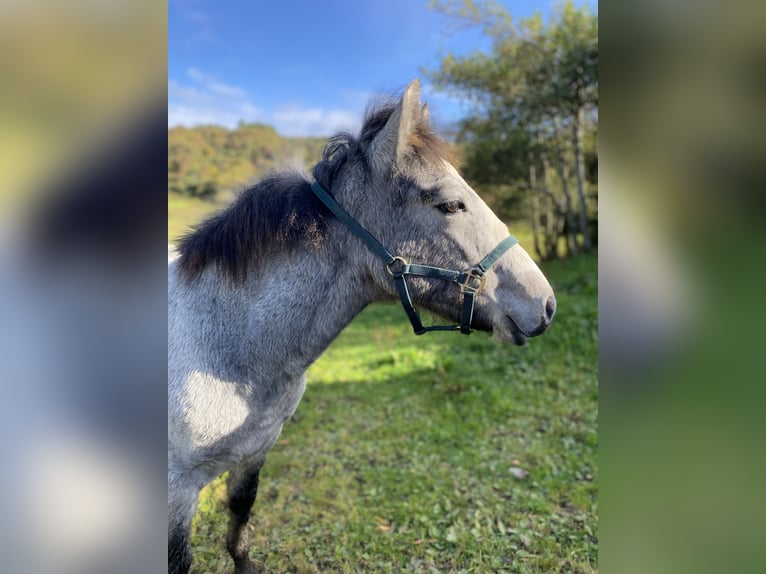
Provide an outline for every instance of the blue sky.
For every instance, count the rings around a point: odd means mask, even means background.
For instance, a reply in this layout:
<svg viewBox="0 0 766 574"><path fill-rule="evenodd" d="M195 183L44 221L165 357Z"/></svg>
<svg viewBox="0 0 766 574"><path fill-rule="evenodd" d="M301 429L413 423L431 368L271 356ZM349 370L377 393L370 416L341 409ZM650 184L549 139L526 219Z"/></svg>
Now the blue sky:
<svg viewBox="0 0 766 574"><path fill-rule="evenodd" d="M168 125L217 124L232 127L239 121L270 123L283 135L329 135L341 130L355 131L360 125L365 106L373 94L399 90L417 76L424 81L423 98L430 103L435 121L448 125L466 112L466 104L433 90L419 70L436 67L445 53L463 54L489 49L489 41L476 30L456 30L447 18L429 9L427 0L169 0L168 79ZM548 0L507 0L502 2L516 19L538 12L548 15L554 3Z"/></svg>

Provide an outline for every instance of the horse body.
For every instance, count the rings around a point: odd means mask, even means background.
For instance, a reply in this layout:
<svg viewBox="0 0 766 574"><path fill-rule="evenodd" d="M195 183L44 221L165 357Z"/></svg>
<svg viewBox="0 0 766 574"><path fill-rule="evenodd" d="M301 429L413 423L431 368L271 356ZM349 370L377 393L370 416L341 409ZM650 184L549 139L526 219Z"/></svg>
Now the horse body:
<svg viewBox="0 0 766 574"><path fill-rule="evenodd" d="M170 539L176 541L179 567L188 562L188 530L200 488L227 470L243 476L242 482L254 481L268 451L280 436L283 423L294 413L305 389L305 371L343 328L372 298L372 293L346 287L360 282L334 262L343 259L337 254L298 251L271 259L268 268L250 273L245 283L234 285L220 279L215 269L206 270L192 287L178 280L175 262L169 266L168 362L169 366L168 461L170 512L169 517ZM244 538L244 520L233 519L232 538ZM237 557L243 565L240 571L248 571L246 541ZM247 517L252 502L243 504L248 509L239 514Z"/></svg>
<svg viewBox="0 0 766 574"><path fill-rule="evenodd" d="M280 432L283 422L294 413L305 387L305 371L350 320L370 301L362 291L355 290L349 298L349 290L337 287L343 280L343 271L309 254L296 253L271 260L267 272L250 274L243 284L234 286L220 280L213 269L206 271L193 288L171 279L169 295L169 396L175 398L169 404L169 459L177 464L201 470L207 482L234 464L241 462L267 447ZM171 264L171 276L177 272Z"/></svg>
<svg viewBox="0 0 766 574"><path fill-rule="evenodd" d="M331 218L312 194L309 180L294 175L269 178L243 194L229 210L211 219L180 243L181 257L169 263L168 314L168 430L169 572L187 572L190 565L189 532L199 490L222 472L230 471L229 488L230 529L227 543L238 573L251 572L245 528L257 489L259 472L267 453L281 433L283 423L294 413L305 389L305 371L362 308L373 302L395 299L396 293L387 268L336 220ZM369 117L358 140L346 136L331 143L313 176L361 223L389 247L415 261L431 262L454 268L469 268L507 234L507 230L444 157L427 129L427 113L420 107L417 83L410 85L399 103ZM527 254L517 245L500 258L478 295L473 327L492 332L498 340L520 344L548 327L556 304L549 285ZM458 321L460 291L435 279L420 278L409 281L414 301L447 318Z"/></svg>

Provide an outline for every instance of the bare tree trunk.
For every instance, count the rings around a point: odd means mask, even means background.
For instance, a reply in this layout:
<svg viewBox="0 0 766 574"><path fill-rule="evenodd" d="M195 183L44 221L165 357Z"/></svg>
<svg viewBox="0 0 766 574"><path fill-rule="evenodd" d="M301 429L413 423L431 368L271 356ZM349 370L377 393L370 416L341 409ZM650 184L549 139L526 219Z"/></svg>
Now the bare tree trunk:
<svg viewBox="0 0 766 574"><path fill-rule="evenodd" d="M541 249L539 234L540 232L540 194L537 188L536 166L534 162L533 153L528 153L529 171L529 181L532 194L531 200L532 204L532 219L533 241L535 251L538 257L542 260L547 259Z"/></svg>
<svg viewBox="0 0 766 574"><path fill-rule="evenodd" d="M556 155L556 169L559 176L564 197L564 215L560 232L566 234L566 241L567 257L577 254L579 250L575 232L576 228L574 213L571 197L568 186L568 169L563 159L560 148Z"/></svg>
<svg viewBox="0 0 766 574"><path fill-rule="evenodd" d="M579 227L583 237L583 247L585 251L590 251L592 247L591 241L591 237L588 226L587 209L584 186L585 176L585 168L582 148L582 144L584 128L584 107L580 106L577 111L573 125L573 138L576 167L576 176L580 206L579 207Z"/></svg>
<svg viewBox="0 0 766 574"><path fill-rule="evenodd" d="M540 199L536 191L534 191L531 199L532 205L532 219L533 243L535 252L540 260L547 260L546 253L541 249L540 234Z"/></svg>
<svg viewBox="0 0 766 574"><path fill-rule="evenodd" d="M557 205L550 193L545 195L545 211L546 215L545 226L545 234L546 250L548 259L558 259L558 236L559 238ZM542 156L544 188L550 191L550 167L547 155L543 153Z"/></svg>
<svg viewBox="0 0 766 574"><path fill-rule="evenodd" d="M568 185L569 170L566 164L560 139L561 129L561 122L559 116L554 116L555 135L554 135L556 155L556 168L560 179L565 202L565 212L567 232L567 256L576 255L579 251L579 247L576 238L576 226L574 216L574 211Z"/></svg>

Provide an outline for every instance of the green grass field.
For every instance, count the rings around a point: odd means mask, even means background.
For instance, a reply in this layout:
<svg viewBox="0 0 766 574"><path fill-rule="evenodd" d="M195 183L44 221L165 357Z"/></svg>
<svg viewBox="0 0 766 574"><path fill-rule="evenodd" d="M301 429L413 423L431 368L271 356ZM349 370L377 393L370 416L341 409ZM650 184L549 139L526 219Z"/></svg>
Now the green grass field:
<svg viewBox="0 0 766 574"><path fill-rule="evenodd" d="M174 243L193 225L212 213L225 207L224 204L187 197L175 194L168 194L168 242Z"/></svg>
<svg viewBox="0 0 766 574"><path fill-rule="evenodd" d="M376 304L361 314L308 372L309 385L301 404L266 461L251 524L251 557L266 573L396 572L597 572L597 257L585 256L543 268L559 298L557 316L548 333L520 348L496 344L480 332L467 337L452 332L415 337L400 307ZM225 483L222 477L203 490L193 528L194 573L230 573L233 568L225 548L226 527Z"/></svg>

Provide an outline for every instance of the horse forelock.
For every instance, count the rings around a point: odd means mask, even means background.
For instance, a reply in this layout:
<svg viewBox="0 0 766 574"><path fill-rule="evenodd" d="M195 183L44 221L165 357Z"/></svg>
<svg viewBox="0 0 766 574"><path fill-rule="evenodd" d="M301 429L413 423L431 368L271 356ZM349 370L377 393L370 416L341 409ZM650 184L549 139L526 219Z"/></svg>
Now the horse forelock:
<svg viewBox="0 0 766 574"><path fill-rule="evenodd" d="M366 168L367 153L372 143L388 122L398 106L398 99L381 95L368 106L359 136L355 137L348 133L341 133L330 138L323 151L321 162L314 167L313 174L316 180L327 189L332 188L333 181L346 163L351 159L364 163ZM443 160L457 166L457 159L451 145L436 134L426 118L422 117L416 124L413 131L408 138L408 143L415 158L429 163L440 164Z"/></svg>

